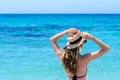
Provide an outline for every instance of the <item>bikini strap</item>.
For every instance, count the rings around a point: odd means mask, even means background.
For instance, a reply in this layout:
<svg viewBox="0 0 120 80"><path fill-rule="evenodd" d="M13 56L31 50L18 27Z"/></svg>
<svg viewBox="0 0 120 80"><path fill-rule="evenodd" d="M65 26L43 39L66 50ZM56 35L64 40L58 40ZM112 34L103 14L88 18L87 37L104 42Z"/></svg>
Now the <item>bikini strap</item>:
<svg viewBox="0 0 120 80"><path fill-rule="evenodd" d="M87 68L86 67L86 71L85 75L81 76L76 77L78 78L82 78L86 76L87 72Z"/></svg>
<svg viewBox="0 0 120 80"><path fill-rule="evenodd" d="M79 76L77 77L76 75L72 76L67 76L74 79L72 80L77 80L77 78L82 78L86 76L87 72L87 68L86 67L86 71L85 75L81 76Z"/></svg>

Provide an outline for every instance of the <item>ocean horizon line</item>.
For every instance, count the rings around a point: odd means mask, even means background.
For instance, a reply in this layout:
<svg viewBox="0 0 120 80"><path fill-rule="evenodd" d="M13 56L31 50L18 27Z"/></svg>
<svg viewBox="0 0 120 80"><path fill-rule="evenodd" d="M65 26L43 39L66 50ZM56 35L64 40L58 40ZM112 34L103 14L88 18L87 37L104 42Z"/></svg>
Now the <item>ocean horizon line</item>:
<svg viewBox="0 0 120 80"><path fill-rule="evenodd" d="M0 13L0 15L120 15L120 13Z"/></svg>

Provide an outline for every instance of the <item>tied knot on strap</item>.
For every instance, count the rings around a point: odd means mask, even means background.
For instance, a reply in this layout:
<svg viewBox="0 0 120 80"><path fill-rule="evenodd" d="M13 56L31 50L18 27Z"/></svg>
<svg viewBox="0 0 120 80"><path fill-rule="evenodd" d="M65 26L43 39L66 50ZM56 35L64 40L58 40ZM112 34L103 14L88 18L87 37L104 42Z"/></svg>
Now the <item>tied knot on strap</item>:
<svg viewBox="0 0 120 80"><path fill-rule="evenodd" d="M73 80L77 80L77 76L75 74L73 77Z"/></svg>

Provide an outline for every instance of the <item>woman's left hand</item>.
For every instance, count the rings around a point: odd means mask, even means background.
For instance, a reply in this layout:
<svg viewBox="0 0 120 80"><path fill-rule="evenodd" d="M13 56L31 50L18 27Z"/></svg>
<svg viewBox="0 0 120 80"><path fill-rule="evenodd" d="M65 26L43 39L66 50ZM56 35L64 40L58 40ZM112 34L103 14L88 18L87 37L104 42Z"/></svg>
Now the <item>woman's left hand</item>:
<svg viewBox="0 0 120 80"><path fill-rule="evenodd" d="M86 40L94 38L93 37L90 33L86 32L82 32L84 33L81 33L82 38L86 39Z"/></svg>

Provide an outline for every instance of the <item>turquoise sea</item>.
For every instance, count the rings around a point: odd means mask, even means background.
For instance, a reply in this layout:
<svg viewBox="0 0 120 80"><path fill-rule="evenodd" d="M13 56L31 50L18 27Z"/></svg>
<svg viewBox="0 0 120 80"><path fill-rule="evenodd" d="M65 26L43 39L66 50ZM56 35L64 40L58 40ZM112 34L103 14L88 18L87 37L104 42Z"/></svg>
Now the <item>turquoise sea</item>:
<svg viewBox="0 0 120 80"><path fill-rule="evenodd" d="M111 46L111 50L106 54L98 59L91 62L88 66L87 80L120 80L120 14L0 14L0 80L67 80L67 77L60 62L56 56L51 46L49 38L58 33L69 28L74 27L82 31L83 32L88 32L100 39L107 44ZM89 40L80 54L84 54L98 50L99 48L95 43ZM63 36L58 42L61 48L65 47L67 35Z"/></svg>

